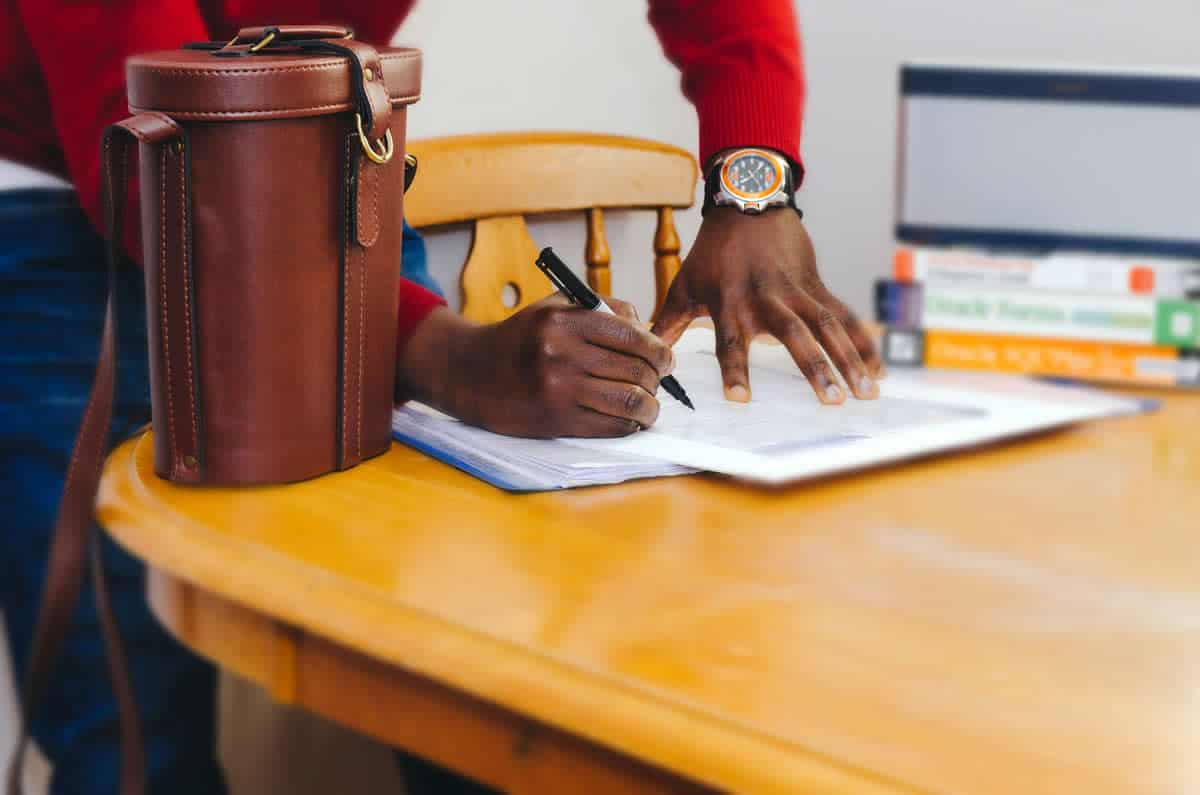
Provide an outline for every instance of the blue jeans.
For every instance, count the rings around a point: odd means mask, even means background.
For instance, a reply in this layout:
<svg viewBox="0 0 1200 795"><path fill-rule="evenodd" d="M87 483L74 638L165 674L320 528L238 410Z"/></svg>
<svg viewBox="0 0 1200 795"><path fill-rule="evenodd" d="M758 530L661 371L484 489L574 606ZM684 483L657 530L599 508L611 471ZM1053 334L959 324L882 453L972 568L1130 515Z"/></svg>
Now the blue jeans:
<svg viewBox="0 0 1200 795"><path fill-rule="evenodd" d="M103 315L106 276L102 244L68 190L27 190L0 193L0 504L6 515L0 525L0 603L19 682L24 677L47 563L48 546L70 452L94 374ZM159 627L144 601L144 567L105 537L103 542L112 602L122 631L146 734L150 789L152 795L220 795L226 789L215 753L215 673L212 667L183 648ZM51 795L103 795L116 792L119 762L117 714L108 679L103 646L93 597L86 587L64 650L30 731L54 766ZM149 380L144 296L141 270L126 262L119 270L119 366L112 438L125 438L149 420ZM405 276L436 288L426 271L423 242L405 229Z"/></svg>
<svg viewBox="0 0 1200 795"><path fill-rule="evenodd" d="M28 191L0 193L0 472L0 502L8 515L0 526L0 600L18 680L24 676L47 562L48 547L69 456L95 370L106 288L102 244L68 191ZM225 792L224 782L215 758L214 670L171 639L154 621L144 599L144 568L105 537L103 545L113 606L123 633L146 734L151 793L194 795ZM116 792L119 762L116 706L110 688L96 607L89 587L85 589L61 658L57 661L51 684L32 722L30 731L54 766L52 795L96 795ZM142 276L137 266L126 262L119 270L119 365L113 439L126 437L149 420L148 358Z"/></svg>

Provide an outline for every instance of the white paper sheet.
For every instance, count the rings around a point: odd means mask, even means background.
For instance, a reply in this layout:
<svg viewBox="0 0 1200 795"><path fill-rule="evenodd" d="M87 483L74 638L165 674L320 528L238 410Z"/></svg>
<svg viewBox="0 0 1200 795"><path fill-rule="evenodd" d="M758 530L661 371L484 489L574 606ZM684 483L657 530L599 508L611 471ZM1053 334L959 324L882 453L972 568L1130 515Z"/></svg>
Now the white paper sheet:
<svg viewBox="0 0 1200 795"><path fill-rule="evenodd" d="M393 432L396 438L498 487L511 491L537 491L616 483L634 479L692 473L696 470L659 459L617 451L586 448L564 444L558 440L523 439L503 436L470 426L418 403L409 403L393 413Z"/></svg>
<svg viewBox="0 0 1200 795"><path fill-rule="evenodd" d="M752 401L746 405L725 402L711 329L689 329L676 347L676 375L697 407L693 413L660 391L661 412L657 423L647 431L617 440L563 440L570 444L614 453L640 455L766 483L779 483L820 476L973 445L1077 422L1142 410L1139 402L1096 391L1055 386L1012 376L899 370L881 382L881 398L871 401L848 400L842 406L822 406L782 346L755 344L751 356Z"/></svg>

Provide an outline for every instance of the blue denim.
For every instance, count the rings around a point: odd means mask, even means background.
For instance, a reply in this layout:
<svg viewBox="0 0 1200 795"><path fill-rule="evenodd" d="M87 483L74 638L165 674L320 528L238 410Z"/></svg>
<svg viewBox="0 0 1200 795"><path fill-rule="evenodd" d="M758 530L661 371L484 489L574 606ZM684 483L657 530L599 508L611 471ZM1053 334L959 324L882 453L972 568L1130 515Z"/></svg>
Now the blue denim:
<svg viewBox="0 0 1200 795"><path fill-rule="evenodd" d="M439 295L444 297L443 291L429 273L426 248L424 240L420 233L405 223L403 228L402 251L402 275L406 278Z"/></svg>
<svg viewBox="0 0 1200 795"><path fill-rule="evenodd" d="M78 207L73 193L57 189L0 192L0 502L6 514L0 525L0 609L4 611L9 645L19 681L24 678L47 561L48 546L70 453L95 370L106 290L102 243ZM215 752L215 671L176 642L154 620L144 600L144 566L103 537L112 603L122 630L146 735L151 795L220 795L226 790ZM51 686L31 725L32 734L55 767L51 795L104 795L117 792L119 741L116 707L110 689L95 604L89 588L85 588L63 656L58 660ZM119 365L112 439L125 438L150 420L149 383L144 294L141 271L125 262L119 270ZM405 275L436 289L427 272L423 242L405 228Z"/></svg>
<svg viewBox="0 0 1200 795"><path fill-rule="evenodd" d="M7 514L0 528L0 604L5 614L8 640L19 680L24 676L47 562L48 545L71 449L94 374L106 292L102 244L79 209L71 191L31 190L0 193L0 444L0 501ZM215 755L214 670L170 638L153 619L144 600L144 567L106 538L103 543L112 601L124 637L147 739L149 778L153 795L207 795L226 791ZM31 732L54 766L51 795L97 795L116 792L119 762L117 713L109 682L95 604L88 586L74 617L74 624L44 700L32 722ZM119 272L119 365L113 439L126 437L150 419L147 345L142 277L136 265L124 263Z"/></svg>

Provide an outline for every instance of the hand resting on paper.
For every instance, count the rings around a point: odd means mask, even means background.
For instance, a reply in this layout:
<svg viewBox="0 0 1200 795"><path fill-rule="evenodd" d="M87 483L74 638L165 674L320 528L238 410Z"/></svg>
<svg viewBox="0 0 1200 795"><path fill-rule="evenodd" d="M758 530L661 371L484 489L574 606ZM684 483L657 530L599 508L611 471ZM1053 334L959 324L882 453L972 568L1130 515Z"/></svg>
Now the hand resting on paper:
<svg viewBox="0 0 1200 795"><path fill-rule="evenodd" d="M442 308L434 311L421 323L399 356L397 370L401 393L469 423L502 434L534 438L623 436L653 424L660 409L655 395L659 382L674 368L674 357L669 347L638 324L631 305L605 298L620 318L571 306L556 295L530 306L499 323L478 325Z"/></svg>
<svg viewBox="0 0 1200 795"><path fill-rule="evenodd" d="M879 395L875 380L883 375L882 361L868 332L847 306L829 291L819 276L813 243L798 215L788 208L777 208L758 215L744 215L731 207L717 207L707 212L694 245L673 282L653 331L673 346L695 317L711 316L715 326L718 356L727 399L739 402L750 400L749 345L758 333L770 333L782 342L823 403L842 403L846 394L826 358L826 354L857 399L871 399Z"/></svg>

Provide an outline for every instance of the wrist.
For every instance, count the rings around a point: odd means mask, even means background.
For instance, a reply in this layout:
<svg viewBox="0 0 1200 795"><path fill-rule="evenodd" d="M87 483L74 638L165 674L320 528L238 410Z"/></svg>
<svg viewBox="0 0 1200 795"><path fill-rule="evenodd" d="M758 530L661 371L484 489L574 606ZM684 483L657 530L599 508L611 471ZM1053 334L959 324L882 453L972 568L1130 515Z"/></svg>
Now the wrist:
<svg viewBox="0 0 1200 795"><path fill-rule="evenodd" d="M448 413L455 412L456 377L462 370L464 352L470 349L471 340L479 326L442 306L435 309L415 328L397 356L396 383L396 401L416 400Z"/></svg>

